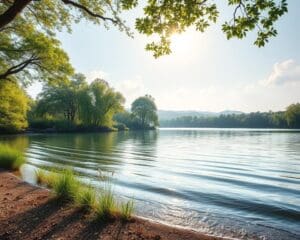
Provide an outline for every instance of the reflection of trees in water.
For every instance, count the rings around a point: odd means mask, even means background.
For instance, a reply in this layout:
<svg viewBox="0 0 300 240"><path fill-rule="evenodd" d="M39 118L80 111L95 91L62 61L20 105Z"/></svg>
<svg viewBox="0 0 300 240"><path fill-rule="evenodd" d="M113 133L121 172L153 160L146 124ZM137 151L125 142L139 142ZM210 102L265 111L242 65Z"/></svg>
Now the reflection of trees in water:
<svg viewBox="0 0 300 240"><path fill-rule="evenodd" d="M139 156L143 156L147 157L147 161L148 160L154 161L157 156L157 141L159 133L159 131L151 130L153 131L135 131L131 132L128 141L130 141L132 152L141 155Z"/></svg>
<svg viewBox="0 0 300 240"><path fill-rule="evenodd" d="M133 140L134 141L138 143L143 145L147 145L149 144L151 145L156 143L158 136L158 134L159 132L155 130L150 130L152 131L132 131L130 135L130 136Z"/></svg>

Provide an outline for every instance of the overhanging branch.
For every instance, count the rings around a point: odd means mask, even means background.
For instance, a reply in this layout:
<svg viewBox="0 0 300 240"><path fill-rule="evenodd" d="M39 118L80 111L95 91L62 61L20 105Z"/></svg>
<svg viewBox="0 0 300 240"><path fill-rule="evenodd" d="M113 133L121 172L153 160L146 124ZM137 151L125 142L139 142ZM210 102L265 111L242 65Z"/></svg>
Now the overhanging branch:
<svg viewBox="0 0 300 240"><path fill-rule="evenodd" d="M76 2L69 0L62 0L63 3L71 5L82 10L88 14L93 17L99 18L105 21L110 21L115 24L119 23L118 22L117 20L109 17L105 17L99 14L93 12L85 6Z"/></svg>

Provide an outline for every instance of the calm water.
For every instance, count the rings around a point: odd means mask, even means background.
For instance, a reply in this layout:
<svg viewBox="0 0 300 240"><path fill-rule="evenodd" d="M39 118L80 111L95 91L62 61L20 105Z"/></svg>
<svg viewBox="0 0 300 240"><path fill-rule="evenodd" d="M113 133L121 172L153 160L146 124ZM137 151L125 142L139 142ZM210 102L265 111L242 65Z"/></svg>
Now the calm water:
<svg viewBox="0 0 300 240"><path fill-rule="evenodd" d="M33 181L31 172L37 167L59 167L72 166L82 176L82 180L91 183L96 187L100 187L99 170L106 172L113 172L114 191L122 198L134 197L138 215L164 222L224 236L248 239L300 239L300 133L291 131L268 130L222 129L161 129L157 131L90 134L57 134L24 136L1 138L20 148L25 149L28 163L23 170L25 178L29 181Z"/></svg>

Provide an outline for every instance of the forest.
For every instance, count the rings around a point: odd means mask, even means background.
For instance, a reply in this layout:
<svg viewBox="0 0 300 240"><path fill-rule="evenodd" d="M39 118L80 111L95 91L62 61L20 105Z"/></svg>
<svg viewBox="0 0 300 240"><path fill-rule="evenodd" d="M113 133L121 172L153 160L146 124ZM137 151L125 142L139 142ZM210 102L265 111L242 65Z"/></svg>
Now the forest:
<svg viewBox="0 0 300 240"><path fill-rule="evenodd" d="M160 127L175 127L208 128L300 128L300 103L291 104L291 105L287 107L286 111L274 112L256 112L245 114L222 114L219 116L195 117L197 116L185 116L169 120L164 120L160 121Z"/></svg>

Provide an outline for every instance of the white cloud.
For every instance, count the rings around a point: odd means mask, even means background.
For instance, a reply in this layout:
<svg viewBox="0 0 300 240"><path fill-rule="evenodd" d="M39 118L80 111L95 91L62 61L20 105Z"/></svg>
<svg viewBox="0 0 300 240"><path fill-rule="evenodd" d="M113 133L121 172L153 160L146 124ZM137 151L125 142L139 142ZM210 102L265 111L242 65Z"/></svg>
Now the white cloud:
<svg viewBox="0 0 300 240"><path fill-rule="evenodd" d="M85 74L86 76L87 82L90 83L97 78L100 78L106 80L109 78L109 74L107 72L100 70L94 70L92 71L91 71Z"/></svg>
<svg viewBox="0 0 300 240"><path fill-rule="evenodd" d="M289 60L274 64L272 71L268 78L262 81L261 84L266 86L269 85L281 85L289 83L294 83L300 81L300 64L297 64L293 59L289 59Z"/></svg>
<svg viewBox="0 0 300 240"><path fill-rule="evenodd" d="M145 89L143 81L141 77L139 76L135 76L137 77L128 80L124 80L113 84L116 90L120 91L124 96L126 99L126 106L129 107L130 105L136 98L140 96L145 95Z"/></svg>

